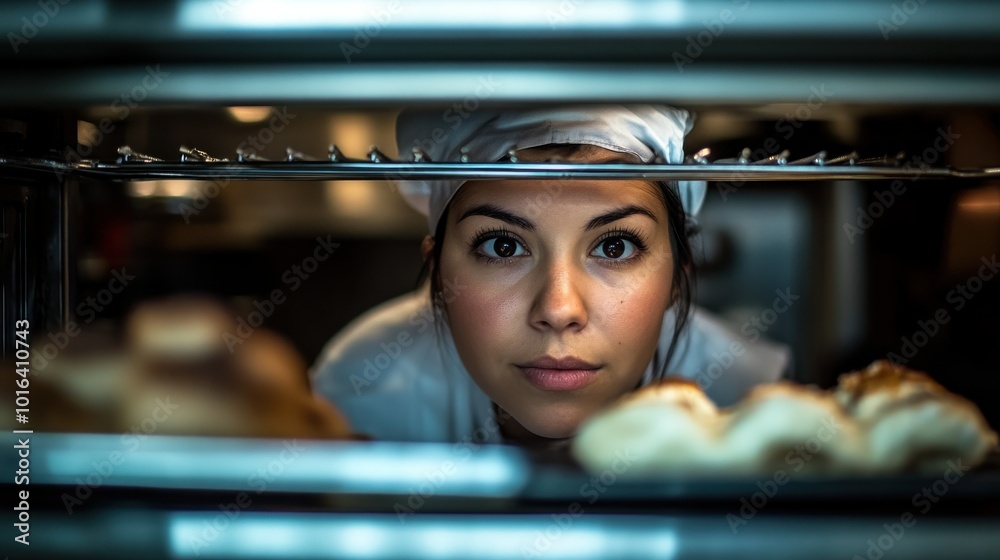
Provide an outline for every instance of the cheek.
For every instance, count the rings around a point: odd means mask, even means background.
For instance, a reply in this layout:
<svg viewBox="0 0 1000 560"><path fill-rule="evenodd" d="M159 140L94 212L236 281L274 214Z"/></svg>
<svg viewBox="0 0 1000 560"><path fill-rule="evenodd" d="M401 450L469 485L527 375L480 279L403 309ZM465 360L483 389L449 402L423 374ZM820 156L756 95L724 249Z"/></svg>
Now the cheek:
<svg viewBox="0 0 1000 560"><path fill-rule="evenodd" d="M521 333L516 327L523 324L525 311L517 306L519 299L497 273L490 274L487 267L481 267L460 258L449 259L442 258L441 274L448 317L457 348L463 356L481 364L487 359L485 353L492 347L508 348Z"/></svg>
<svg viewBox="0 0 1000 560"><path fill-rule="evenodd" d="M488 335L497 336L508 330L511 323L510 311L506 309L504 304L508 302L509 298L500 299L496 297L496 292L485 287L471 284L467 284L463 292L448 304L449 318L450 322L456 326L456 337L462 333L457 328L465 329L468 333L468 337L475 338Z"/></svg>
<svg viewBox="0 0 1000 560"><path fill-rule="evenodd" d="M635 275L625 283L615 287L605 287L604 292L596 299L595 318L599 318L602 330L606 330L610 340L614 340L616 346L631 346L639 343L644 346L654 344L658 337L664 314L670 304L672 266L666 264L648 269Z"/></svg>

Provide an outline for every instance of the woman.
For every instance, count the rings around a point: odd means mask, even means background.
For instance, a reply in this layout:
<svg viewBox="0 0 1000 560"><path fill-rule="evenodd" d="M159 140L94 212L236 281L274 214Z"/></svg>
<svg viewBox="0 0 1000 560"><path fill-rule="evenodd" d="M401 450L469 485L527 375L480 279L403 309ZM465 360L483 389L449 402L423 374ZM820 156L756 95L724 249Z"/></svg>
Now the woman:
<svg viewBox="0 0 1000 560"><path fill-rule="evenodd" d="M777 380L788 367L788 351L768 342L733 345L741 339L702 311L690 309L692 262L689 236L706 188L702 182L667 183L633 180L401 181L399 187L407 201L428 216L429 232L422 245L427 281L421 290L380 305L349 325L328 344L313 372L315 391L334 402L357 430L379 440L546 443L570 438L588 416L625 394L669 374L696 379L721 406L732 403L753 384ZM397 141L402 155L417 147L433 161L497 161L514 156L520 161L677 163L683 160L683 138L693 125L689 112L668 107L636 105L524 110L479 110L461 115L437 111L404 111L397 121Z"/></svg>

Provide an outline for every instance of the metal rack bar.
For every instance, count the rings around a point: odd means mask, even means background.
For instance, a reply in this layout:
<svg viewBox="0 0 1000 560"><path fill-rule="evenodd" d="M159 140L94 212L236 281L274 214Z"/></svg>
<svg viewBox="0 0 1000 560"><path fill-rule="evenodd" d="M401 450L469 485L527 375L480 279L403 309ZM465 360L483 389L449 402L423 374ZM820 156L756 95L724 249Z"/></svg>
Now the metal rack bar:
<svg viewBox="0 0 1000 560"><path fill-rule="evenodd" d="M239 491L247 489L248 480L262 477L269 468L281 468L281 476L268 481L267 490L275 492L324 492L407 496L413 488L428 482L427 475L445 470L447 474L435 488L435 495L486 498L506 498L521 492L528 482L530 465L526 454L515 448L502 446L479 449L473 456L457 458L452 445L425 443L314 441L153 435L146 439L140 452L127 451L130 460L115 467L114 477L103 481L101 485L124 487ZM37 470L37 484L74 485L77 478L93 471L93 465L106 463L111 452L126 452L118 436L109 434L38 433L34 437L43 451Z"/></svg>
<svg viewBox="0 0 1000 560"><path fill-rule="evenodd" d="M125 181L185 179L190 180L392 180L413 179L434 180L457 179L620 179L742 181L864 180L985 179L1000 177L1000 168L953 169L911 166L853 165L849 163L835 165L759 163L645 164L516 163L428 163L352 161L342 162L318 161L211 161L102 163L86 161L75 163L36 159L0 158L0 168L5 167L72 175L83 178Z"/></svg>
<svg viewBox="0 0 1000 560"><path fill-rule="evenodd" d="M31 542L33 558L105 558L110 559L281 558L387 558L484 560L521 559L531 556L581 560L610 558L690 560L700 558L726 558L781 560L804 558L819 560L865 557L867 551L890 539L892 558L923 560L944 558L993 559L1000 540L993 518L927 515L904 533L886 533L885 526L899 526L899 515L850 515L839 511L822 515L770 514L756 517L736 535L725 520L726 509L712 510L713 514L666 511L657 515L598 511L585 500L572 509L563 504L554 512L511 515L488 513L458 515L423 512L404 519L393 513L267 511L255 502L251 511L239 511L230 519L220 509L177 511L150 508L79 513L73 516L44 511L32 514L40 534L60 536Z"/></svg>

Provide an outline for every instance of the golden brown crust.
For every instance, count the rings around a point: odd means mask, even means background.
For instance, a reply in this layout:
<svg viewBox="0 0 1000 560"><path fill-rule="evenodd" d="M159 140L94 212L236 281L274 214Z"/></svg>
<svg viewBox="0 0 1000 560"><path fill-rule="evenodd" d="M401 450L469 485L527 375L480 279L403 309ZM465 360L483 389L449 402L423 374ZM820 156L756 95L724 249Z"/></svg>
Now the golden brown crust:
<svg viewBox="0 0 1000 560"><path fill-rule="evenodd" d="M698 394L703 395L701 388L694 382L688 379L677 377L667 377L651 383L623 396L618 403L623 404L637 400L656 399L662 399L671 400L686 394Z"/></svg>
<svg viewBox="0 0 1000 560"><path fill-rule="evenodd" d="M352 439L351 427L345 416L332 404L314 395L308 385L307 364L292 344L277 333L262 327L253 330L250 336L242 335L229 351L224 334L236 332L231 312L222 304L207 298L183 296L143 303L128 316L124 346L109 345L100 352L74 357L72 351L59 355L45 371L46 382L72 400L78 410L63 405L48 408L37 419L50 430L73 430L76 424L89 431L122 432L141 425L145 433L224 436L326 439ZM78 340L87 341L85 330ZM75 411L70 415L62 414L63 410ZM39 391L46 385L39 379Z"/></svg>
<svg viewBox="0 0 1000 560"><path fill-rule="evenodd" d="M715 419L719 413L718 409L696 383L690 380L677 377L668 377L659 381L643 387L624 396L613 406L617 407L651 403L660 403L666 405L679 407L689 413L702 416L706 419Z"/></svg>
<svg viewBox="0 0 1000 560"><path fill-rule="evenodd" d="M924 372L913 370L886 360L877 360L863 370L852 372L839 376L836 390L839 402L850 411L854 411L862 400L876 394L882 394L895 400L932 397L956 397Z"/></svg>
<svg viewBox="0 0 1000 560"><path fill-rule="evenodd" d="M677 387L687 387L701 392L701 389L696 382L689 379L674 376L670 376L649 384L634 391L631 395L641 394L645 392L650 392L657 393L666 390L673 390Z"/></svg>
<svg viewBox="0 0 1000 560"><path fill-rule="evenodd" d="M744 406L749 403L774 396L785 395L793 397L809 398L826 400L829 398L829 394L814 385L804 385L788 380L782 380L771 383L758 385L751 388L743 397L740 401L739 406Z"/></svg>
<svg viewBox="0 0 1000 560"><path fill-rule="evenodd" d="M877 390L897 390L905 384L918 384L929 390L944 392L944 388L924 372L913 370L886 360L877 360L863 370L851 372L840 376L838 380L839 388L849 393L855 397L865 393Z"/></svg>
<svg viewBox="0 0 1000 560"><path fill-rule="evenodd" d="M720 412L693 381L673 378L639 389L582 427L583 439L575 445L574 454L595 473L609 468L620 449L641 449L644 454L634 473L770 472L786 464L789 450L812 442L821 446L819 451L811 450L808 471L831 473L874 473L903 471L937 472L942 460L961 459L975 466L997 443L997 436L988 426L974 403L945 389L925 373L880 360L862 370L840 375L840 384L832 391L788 381L755 386L734 406Z"/></svg>

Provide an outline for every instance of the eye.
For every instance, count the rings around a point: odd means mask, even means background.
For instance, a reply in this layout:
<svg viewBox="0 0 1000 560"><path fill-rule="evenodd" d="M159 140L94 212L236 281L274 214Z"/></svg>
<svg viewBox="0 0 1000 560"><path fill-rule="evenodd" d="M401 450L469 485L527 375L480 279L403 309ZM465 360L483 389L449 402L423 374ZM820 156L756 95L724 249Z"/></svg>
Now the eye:
<svg viewBox="0 0 1000 560"><path fill-rule="evenodd" d="M525 244L514 234L503 228L491 228L478 231L468 244L471 254L481 261L489 263L497 263L508 262L512 259L530 254Z"/></svg>
<svg viewBox="0 0 1000 560"><path fill-rule="evenodd" d="M481 243L478 248L481 253L486 256L493 259L503 259L521 256L527 253L521 243L512 237L502 236L496 236Z"/></svg>
<svg viewBox="0 0 1000 560"><path fill-rule="evenodd" d="M605 233L597 240L595 248L591 251L590 256L595 257L607 266L618 267L630 266L639 262L647 252L647 242L641 232L633 228L619 228Z"/></svg>
<svg viewBox="0 0 1000 560"><path fill-rule="evenodd" d="M625 260L633 257L638 249L635 243L623 237L610 237L601 241L591 254L596 257L615 260Z"/></svg>

